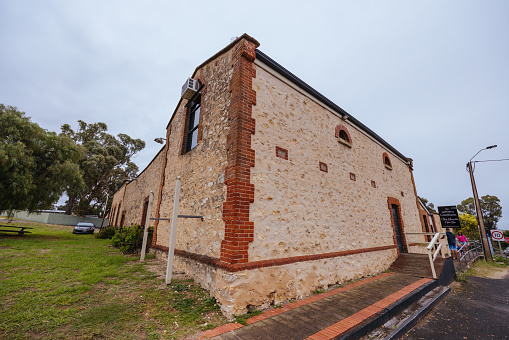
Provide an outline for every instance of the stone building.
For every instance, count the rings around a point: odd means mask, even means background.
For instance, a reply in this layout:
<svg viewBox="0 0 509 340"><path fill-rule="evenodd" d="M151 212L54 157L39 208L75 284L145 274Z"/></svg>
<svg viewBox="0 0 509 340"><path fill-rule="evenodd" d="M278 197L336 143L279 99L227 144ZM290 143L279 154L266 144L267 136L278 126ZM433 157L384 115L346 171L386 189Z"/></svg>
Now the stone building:
<svg viewBox="0 0 509 340"><path fill-rule="evenodd" d="M412 172L412 162L370 129L259 50L257 40L244 34L196 68L191 78L199 82L199 89L192 98L179 100L167 126L165 145L136 180L125 183L114 196L110 220L116 226L143 223L148 206L149 191L155 192L150 215L155 218L171 218L177 176L182 181L179 214L200 215L205 219L178 219L174 270L187 272L219 301L225 315L242 314L251 306L263 307L310 295L316 289L381 272L387 269L400 252L418 252L423 236L405 236L405 232L421 232L425 230ZM164 259L168 250L170 221L157 220L151 249Z"/></svg>

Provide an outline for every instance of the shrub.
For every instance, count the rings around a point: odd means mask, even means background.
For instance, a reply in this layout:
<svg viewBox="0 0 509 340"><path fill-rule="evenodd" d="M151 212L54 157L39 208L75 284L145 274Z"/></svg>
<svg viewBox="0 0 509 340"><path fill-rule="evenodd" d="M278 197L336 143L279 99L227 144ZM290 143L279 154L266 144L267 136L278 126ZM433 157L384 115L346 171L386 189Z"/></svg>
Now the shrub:
<svg viewBox="0 0 509 340"><path fill-rule="evenodd" d="M134 225L136 226L127 227L120 229L116 229L113 237L112 238L112 245L118 248L125 254L130 254L139 252L141 250L142 246L144 227L139 225ZM152 238L154 227L149 227L148 233L147 244L150 244Z"/></svg>
<svg viewBox="0 0 509 340"><path fill-rule="evenodd" d="M99 233L95 234L95 237L101 239L112 239L113 235L114 236L117 229L115 226L107 226L99 231Z"/></svg>

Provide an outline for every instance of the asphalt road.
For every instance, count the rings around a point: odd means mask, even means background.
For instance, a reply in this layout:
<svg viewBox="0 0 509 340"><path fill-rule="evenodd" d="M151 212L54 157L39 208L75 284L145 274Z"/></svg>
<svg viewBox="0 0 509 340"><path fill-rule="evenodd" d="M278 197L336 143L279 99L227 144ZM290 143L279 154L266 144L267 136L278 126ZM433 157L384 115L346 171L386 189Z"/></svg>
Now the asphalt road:
<svg viewBox="0 0 509 340"><path fill-rule="evenodd" d="M469 276L467 282L455 283L452 292L411 330L401 339L452 339L509 339L509 274L501 279L489 279Z"/></svg>

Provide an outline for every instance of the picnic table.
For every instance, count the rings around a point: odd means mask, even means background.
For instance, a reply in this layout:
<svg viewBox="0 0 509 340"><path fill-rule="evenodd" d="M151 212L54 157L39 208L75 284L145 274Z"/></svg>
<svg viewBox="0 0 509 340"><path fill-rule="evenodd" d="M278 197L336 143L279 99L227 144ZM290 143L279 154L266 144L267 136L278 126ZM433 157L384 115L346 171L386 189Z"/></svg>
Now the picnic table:
<svg viewBox="0 0 509 340"><path fill-rule="evenodd" d="M19 235L23 235L26 233L31 233L30 231L26 231L26 229L34 229L31 227L22 226L6 225L0 225L0 232L9 232L18 233Z"/></svg>

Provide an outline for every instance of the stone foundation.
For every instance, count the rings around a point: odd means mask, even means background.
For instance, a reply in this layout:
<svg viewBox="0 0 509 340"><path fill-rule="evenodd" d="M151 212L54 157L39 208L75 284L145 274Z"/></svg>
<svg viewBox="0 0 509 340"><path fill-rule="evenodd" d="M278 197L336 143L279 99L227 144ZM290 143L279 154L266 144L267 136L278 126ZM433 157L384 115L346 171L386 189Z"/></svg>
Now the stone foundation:
<svg viewBox="0 0 509 340"><path fill-rule="evenodd" d="M265 309L293 299L302 299L311 295L318 289L323 290L334 284L341 284L348 281L378 274L388 269L397 256L397 250L385 250L381 251L290 264L285 265L232 272L175 255L173 272L184 272L189 275L213 296L218 300L222 313L230 318L247 313L250 309ZM156 249L151 249L158 259L167 261L167 252Z"/></svg>

